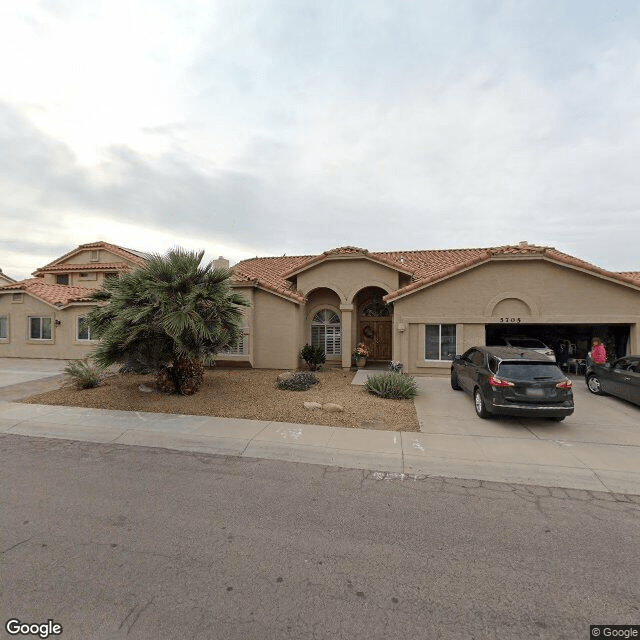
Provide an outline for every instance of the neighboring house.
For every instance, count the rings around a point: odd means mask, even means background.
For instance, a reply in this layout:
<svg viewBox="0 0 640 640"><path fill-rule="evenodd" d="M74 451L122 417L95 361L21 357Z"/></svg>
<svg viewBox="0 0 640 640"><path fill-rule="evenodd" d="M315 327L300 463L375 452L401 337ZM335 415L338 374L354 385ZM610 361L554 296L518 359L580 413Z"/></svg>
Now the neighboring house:
<svg viewBox="0 0 640 640"><path fill-rule="evenodd" d="M555 348L561 343L571 346L574 357L584 357L594 335L606 340L610 355L640 354L640 272L610 272L552 248L521 243L515 246L469 249L380 252L345 246L313 256L268 257L245 260L232 267L232 286L251 303L243 310L243 336L236 349L218 356L217 361L258 368L292 369L299 366L298 352L305 343L324 347L328 364L350 368L352 348L361 341L369 347L371 361L402 361L405 371L413 373L447 372L453 355L475 345L494 344L506 336L535 337ZM82 245L35 272L32 279L0 286L0 356L81 359L95 346L82 320L93 303L89 299L92 289L101 286L105 278L144 264L148 255L102 242ZM215 266L228 267L228 262L220 257Z"/></svg>
<svg viewBox="0 0 640 640"><path fill-rule="evenodd" d="M354 344L365 341L370 350L369 360L403 362L405 371L414 373L447 372L453 355L473 346L496 342L506 335L522 335L546 340L554 346L563 341L572 346L576 357L585 356L591 336L606 336L618 355L640 352L640 276L639 272L612 273L552 248L521 243L515 246L471 249L378 252L352 247L340 247L315 256L256 258L241 262L234 266L233 286L249 300L252 306L244 310L244 338L235 353L218 358L248 364L257 368L294 368L299 365L298 352L305 343L324 347L328 362L349 368Z"/></svg>
<svg viewBox="0 0 640 640"><path fill-rule="evenodd" d="M85 357L96 344L84 322L84 318L89 309L96 305L90 299L92 292L103 285L106 278L116 277L121 273L145 264L147 254L103 242L97 242L82 245L34 272L33 278L0 286L0 357L15 357L76 359Z"/></svg>
<svg viewBox="0 0 640 640"><path fill-rule="evenodd" d="M2 269L0 269L0 285L13 283L15 280L2 272Z"/></svg>

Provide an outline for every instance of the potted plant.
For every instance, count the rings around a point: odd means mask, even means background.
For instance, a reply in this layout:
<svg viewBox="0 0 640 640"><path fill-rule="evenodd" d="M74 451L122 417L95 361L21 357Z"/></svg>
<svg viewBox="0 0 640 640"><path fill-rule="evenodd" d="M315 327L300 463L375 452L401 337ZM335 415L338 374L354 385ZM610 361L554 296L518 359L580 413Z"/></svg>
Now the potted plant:
<svg viewBox="0 0 640 640"><path fill-rule="evenodd" d="M366 359L369 355L369 351L366 345L362 342L357 344L352 354L355 360L357 367L364 367L366 364Z"/></svg>

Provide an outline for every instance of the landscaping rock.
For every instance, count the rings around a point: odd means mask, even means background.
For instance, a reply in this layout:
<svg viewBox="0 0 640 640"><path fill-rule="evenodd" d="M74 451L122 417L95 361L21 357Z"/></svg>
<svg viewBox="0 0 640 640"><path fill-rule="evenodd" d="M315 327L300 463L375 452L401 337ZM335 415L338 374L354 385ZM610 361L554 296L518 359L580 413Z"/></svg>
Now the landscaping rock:
<svg viewBox="0 0 640 640"><path fill-rule="evenodd" d="M290 371L289 372L285 372L278 375L277 377L277 381L280 382L287 379L292 377L295 373Z"/></svg>
<svg viewBox="0 0 640 640"><path fill-rule="evenodd" d="M155 392L155 389L147 385L144 384L140 384L142 385L139 385L139 391L143 392L144 393L151 393Z"/></svg>
<svg viewBox="0 0 640 640"><path fill-rule="evenodd" d="M304 408L308 410L316 410L321 409L323 408L321 404L316 402L304 402Z"/></svg>
<svg viewBox="0 0 640 640"><path fill-rule="evenodd" d="M333 403L327 403L321 406L322 409L329 412L343 412L344 410L344 406Z"/></svg>

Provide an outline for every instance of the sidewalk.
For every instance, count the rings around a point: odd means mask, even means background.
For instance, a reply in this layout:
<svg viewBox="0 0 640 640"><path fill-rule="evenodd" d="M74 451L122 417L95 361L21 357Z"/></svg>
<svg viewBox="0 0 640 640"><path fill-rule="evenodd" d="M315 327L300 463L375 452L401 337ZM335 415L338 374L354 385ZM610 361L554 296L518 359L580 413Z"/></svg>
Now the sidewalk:
<svg viewBox="0 0 640 640"><path fill-rule="evenodd" d="M595 443L583 443L581 448L563 441L540 438L518 428L508 437L491 429L501 429L500 425L465 417L464 423L487 431L481 435L468 434L395 432L185 415L133 412L0 402L0 433L93 442L157 447L201 453L272 459L389 472L397 474L439 476L612 492L640 495L639 446L612 447ZM418 414L423 424L427 406L431 412L438 406L424 391L417 402ZM451 420L441 419L441 423L451 424ZM453 421L457 428L464 421Z"/></svg>

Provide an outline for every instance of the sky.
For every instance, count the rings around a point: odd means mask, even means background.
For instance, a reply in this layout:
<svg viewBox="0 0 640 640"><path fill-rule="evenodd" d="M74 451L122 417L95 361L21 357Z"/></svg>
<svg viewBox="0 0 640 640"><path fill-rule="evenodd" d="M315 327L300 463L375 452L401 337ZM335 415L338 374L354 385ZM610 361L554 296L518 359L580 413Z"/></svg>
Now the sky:
<svg viewBox="0 0 640 640"><path fill-rule="evenodd" d="M553 0L38 0L4 0L0 4L0 254L0 269L19 280L80 244L101 240L140 250L161 253L175 246L205 250L208 258L227 257L233 262L259 255L307 255L350 244L374 251L502 246L522 241L556 248L613 271L640 270L640 2Z"/></svg>

